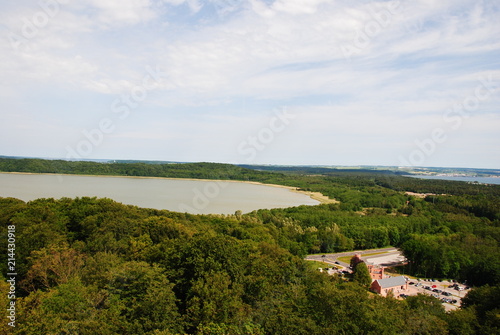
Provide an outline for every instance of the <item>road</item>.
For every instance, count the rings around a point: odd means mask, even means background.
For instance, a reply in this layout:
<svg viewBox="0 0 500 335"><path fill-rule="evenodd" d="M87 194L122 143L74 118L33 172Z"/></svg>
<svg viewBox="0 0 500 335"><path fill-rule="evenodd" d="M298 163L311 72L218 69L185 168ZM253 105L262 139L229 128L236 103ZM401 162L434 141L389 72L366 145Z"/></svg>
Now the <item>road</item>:
<svg viewBox="0 0 500 335"><path fill-rule="evenodd" d="M344 267L348 268L350 264L338 260L339 257L348 256L353 256L357 254L361 254L361 259L371 263L380 264L385 266L389 265L393 265L393 263L398 263L402 256L399 250L393 247L388 248L364 250L362 250L338 253L322 254L308 255L304 260L311 260L323 262L330 264L338 264ZM382 253L378 255L366 256L362 256L368 254L379 254L377 253ZM381 259L383 261L378 263L377 259Z"/></svg>
<svg viewBox="0 0 500 335"><path fill-rule="evenodd" d="M397 264L401 264L404 258L400 251L395 248L391 247L389 248L353 251L338 253L309 255L304 259L323 262L334 265L339 265L348 269L350 264L338 260L339 257L348 256L353 256L357 254L361 254L361 259L367 262L384 266L388 266ZM448 311L456 309L460 306L461 299L466 293L466 291L458 291L447 287L453 283L446 281L430 281L414 279L408 280L415 283L420 283L418 286L414 285L409 285L408 290L403 293L410 295L415 295L419 293L436 296L440 299L446 296L422 288L425 286L431 286L435 285L437 289L450 293L452 295L447 297L457 300L456 304L443 303L444 308ZM338 271L334 270L327 273L331 274Z"/></svg>

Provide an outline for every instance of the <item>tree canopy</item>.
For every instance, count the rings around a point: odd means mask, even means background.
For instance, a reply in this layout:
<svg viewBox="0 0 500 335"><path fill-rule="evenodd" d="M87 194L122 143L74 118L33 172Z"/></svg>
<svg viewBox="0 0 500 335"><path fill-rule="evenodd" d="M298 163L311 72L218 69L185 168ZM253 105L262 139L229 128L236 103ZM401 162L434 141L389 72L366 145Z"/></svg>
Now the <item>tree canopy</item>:
<svg viewBox="0 0 500 335"><path fill-rule="evenodd" d="M0 198L0 228L6 237L8 226L16 226L16 269L18 274L16 334L47 334L61 332L68 334L384 334L490 334L498 333L498 287L500 279L500 255L499 187L448 182L431 184L389 173L345 172L311 174L298 171L256 171L236 166L232 177L287 185L322 193L341 203L255 211L251 213L230 215L194 215L122 205L110 199L84 198L40 199L28 202L10 198ZM476 287L467 294L460 310L446 314L438 300L424 296L411 297L404 301L376 296L368 292L364 262L357 264L353 281L317 272L302 260L307 253L323 253L391 246L401 249L409 261L404 273L428 277L458 279ZM72 161L71 170L87 174L91 169L149 174L156 169L167 171L168 167L140 165L114 165ZM164 175L172 176L176 168L179 175L220 178L233 167L208 164L179 166ZM7 243L0 243L2 274L7 273ZM43 161L27 162L30 172L47 172ZM7 305L8 285L0 285L0 304ZM404 192L430 191L440 195L417 198ZM446 186L446 194L438 193Z"/></svg>

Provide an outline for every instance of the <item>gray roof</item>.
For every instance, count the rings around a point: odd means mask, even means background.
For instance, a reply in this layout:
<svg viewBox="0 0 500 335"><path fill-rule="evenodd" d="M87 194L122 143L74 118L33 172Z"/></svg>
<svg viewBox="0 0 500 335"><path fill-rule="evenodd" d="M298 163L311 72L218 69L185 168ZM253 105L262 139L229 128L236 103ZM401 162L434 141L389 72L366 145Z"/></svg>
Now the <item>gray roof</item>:
<svg viewBox="0 0 500 335"><path fill-rule="evenodd" d="M405 277L401 276L397 276L399 277L393 277L381 279L377 280L377 281L382 288L385 288L397 286L402 286L406 284L406 280Z"/></svg>

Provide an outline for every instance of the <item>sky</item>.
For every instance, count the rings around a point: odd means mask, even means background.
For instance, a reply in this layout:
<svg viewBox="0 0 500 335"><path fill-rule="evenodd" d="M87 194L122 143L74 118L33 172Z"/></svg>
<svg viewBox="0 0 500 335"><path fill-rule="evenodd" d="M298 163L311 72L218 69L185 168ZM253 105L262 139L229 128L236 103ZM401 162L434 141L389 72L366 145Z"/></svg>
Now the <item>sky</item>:
<svg viewBox="0 0 500 335"><path fill-rule="evenodd" d="M201 161L245 164L429 166L500 169L500 3L495 0L336 1L315 0L18 0L0 3L0 155L74 159L128 159L197 162Z"/></svg>

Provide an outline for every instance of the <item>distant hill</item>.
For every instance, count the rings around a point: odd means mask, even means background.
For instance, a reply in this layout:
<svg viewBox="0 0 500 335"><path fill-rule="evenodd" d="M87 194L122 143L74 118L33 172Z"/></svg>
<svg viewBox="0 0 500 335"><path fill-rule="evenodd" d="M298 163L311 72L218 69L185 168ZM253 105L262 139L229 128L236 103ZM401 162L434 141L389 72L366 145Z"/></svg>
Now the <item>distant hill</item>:
<svg viewBox="0 0 500 335"><path fill-rule="evenodd" d="M228 166L235 166L256 171L280 172L285 173L321 175L342 175L354 173L359 174L405 175L414 174L437 175L437 174L456 175L481 176L500 176L500 169L494 169L471 168L447 167L408 167L386 166L375 166L365 165L359 166L297 165L272 165L240 164L210 163L213 164L220 164ZM4 156L0 155L0 159L9 159L13 160L28 159L57 162L53 164L60 164L60 162L86 162L116 164L141 164L154 165L177 164L198 164L198 163L175 161L137 160L94 159L87 159L67 161L67 160L45 158L14 156Z"/></svg>
<svg viewBox="0 0 500 335"><path fill-rule="evenodd" d="M378 174L401 175L406 175L410 173L404 171L390 170L390 168L385 169L377 168L365 168L335 167L313 166L291 166L269 165L238 165L238 166L254 170L264 171L283 172L295 173L299 174L320 175L332 175L356 173L357 174Z"/></svg>

